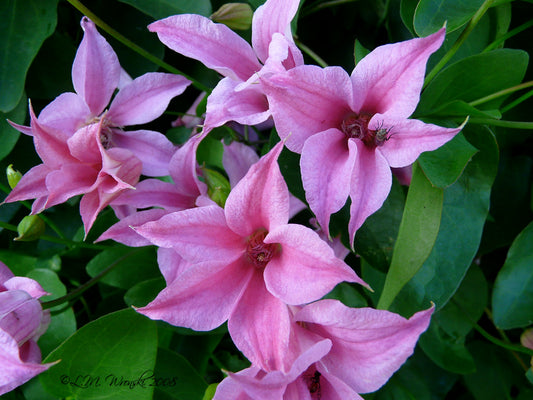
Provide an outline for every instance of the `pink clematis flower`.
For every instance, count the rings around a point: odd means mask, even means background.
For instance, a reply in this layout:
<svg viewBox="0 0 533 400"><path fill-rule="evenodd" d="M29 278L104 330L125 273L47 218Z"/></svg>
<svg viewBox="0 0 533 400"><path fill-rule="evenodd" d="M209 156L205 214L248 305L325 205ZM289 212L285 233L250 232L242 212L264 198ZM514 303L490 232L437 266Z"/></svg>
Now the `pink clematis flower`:
<svg viewBox="0 0 533 400"><path fill-rule="evenodd" d="M264 64L271 63L273 68L289 68L303 64L303 56L294 43L289 25L298 10L299 0L269 0L255 11L252 23L252 47L242 38L223 24L214 23L209 19L198 15L188 14L172 16L155 22L148 26L149 30L157 33L160 40L171 49L186 56L200 61L209 68L215 70L224 76L208 98L205 125L209 128L220 126L229 121L235 121L245 125L256 125L270 118L267 101L259 85L244 84L250 79L256 81L256 73L262 69Z"/></svg>
<svg viewBox="0 0 533 400"><path fill-rule="evenodd" d="M290 150L301 154L301 168L303 185L309 205L323 229L328 232L330 216L341 209L349 195L351 200L349 228L351 244L357 230L368 216L380 208L389 193L392 181L391 168L406 167L413 163L422 152L436 149L454 137L463 128L450 129L407 118L415 111L423 84L426 65L429 56L441 46L445 36L445 28L430 36L378 47L358 63L351 76L339 67L300 66L283 73L262 75L262 88L267 95L277 131Z"/></svg>
<svg viewBox="0 0 533 400"><path fill-rule="evenodd" d="M46 330L50 321L50 311L43 311L40 302L36 299L47 294L37 282L31 279L23 277L15 277L6 265L0 262L0 396L23 384L35 376L49 368L54 363L46 364L41 364L41 353L36 341Z"/></svg>
<svg viewBox="0 0 533 400"><path fill-rule="evenodd" d="M265 370L285 369L288 359L291 319L288 304L302 304L319 299L341 281L364 283L349 266L334 256L333 251L314 231L300 225L288 224L289 212L289 193L276 161L283 147L281 142L254 165L230 193L224 209L218 206L205 206L173 213L136 228L137 232L158 246L173 249L189 264L174 282L162 291L153 302L138 311L154 319L162 319L174 325L187 327L197 330L211 330L227 320L230 334L238 348L251 360Z"/></svg>
<svg viewBox="0 0 533 400"><path fill-rule="evenodd" d="M85 33L73 63L72 78L76 93L64 93L43 109L37 119L30 106L31 128L12 124L23 133L33 136L36 149L43 162L29 171L6 199L7 202L36 198L31 213L38 213L47 208L63 202L76 195L84 194L80 204L80 210L87 234L99 212L123 191L130 189L138 182L141 173L154 176L168 175L168 164L175 150L173 144L160 133L146 130L122 131L121 126L147 123L161 115L173 97L182 93L190 83L187 79L173 74L149 73L125 84L114 98L108 110L104 110L120 82L125 82L118 59L112 48L97 31L95 25L85 17L80 21Z"/></svg>
<svg viewBox="0 0 533 400"><path fill-rule="evenodd" d="M307 399L311 400L324 399L338 400L363 398L357 394L376 391L396 372L412 353L419 337L428 327L434 307L417 313L408 320L391 312L369 308L350 308L335 300L322 300L306 306L297 311L294 319L296 334L303 343L311 341L312 345L304 345L304 349L287 372L276 371L266 372L254 366L235 374L231 374L218 386L215 399L224 399L229 393L233 393L235 398L246 400L252 399L257 400L265 398L264 394L270 389L273 394L272 399L294 400Z"/></svg>

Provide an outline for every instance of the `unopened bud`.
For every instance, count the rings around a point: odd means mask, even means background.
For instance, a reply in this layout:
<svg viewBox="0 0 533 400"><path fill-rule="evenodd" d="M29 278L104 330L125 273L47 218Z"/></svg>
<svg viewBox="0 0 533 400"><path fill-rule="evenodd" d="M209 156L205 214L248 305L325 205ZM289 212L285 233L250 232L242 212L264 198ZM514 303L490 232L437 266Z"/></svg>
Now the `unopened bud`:
<svg viewBox="0 0 533 400"><path fill-rule="evenodd" d="M223 23L224 24L232 29L241 30L245 30L250 28L252 21L253 12L249 4L243 3L226 3L219 8L216 12L211 15L211 19L215 22Z"/></svg>
<svg viewBox="0 0 533 400"><path fill-rule="evenodd" d="M20 241L31 241L36 240L44 233L45 229L45 224L43 220L37 215L30 215L23 218L18 225L17 229L19 236L13 240Z"/></svg>
<svg viewBox="0 0 533 400"><path fill-rule="evenodd" d="M529 328L523 332L520 338L520 343L521 341L522 346L533 350L533 328Z"/></svg>
<svg viewBox="0 0 533 400"><path fill-rule="evenodd" d="M210 198L223 208L227 198L231 190L230 182L220 173L214 170L202 168L203 176L208 187L208 194Z"/></svg>
<svg viewBox="0 0 533 400"><path fill-rule="evenodd" d="M15 187L22 177L22 174L14 169L13 168L12 164L10 164L6 169L6 173L9 185L13 190Z"/></svg>

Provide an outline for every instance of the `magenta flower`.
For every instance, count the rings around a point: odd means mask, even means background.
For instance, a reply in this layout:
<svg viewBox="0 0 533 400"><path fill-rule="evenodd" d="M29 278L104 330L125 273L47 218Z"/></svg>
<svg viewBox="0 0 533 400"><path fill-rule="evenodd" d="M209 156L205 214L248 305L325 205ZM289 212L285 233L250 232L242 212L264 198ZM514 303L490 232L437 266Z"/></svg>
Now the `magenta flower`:
<svg viewBox="0 0 533 400"><path fill-rule="evenodd" d="M450 129L407 118L415 111L423 84L427 58L439 48L445 36L444 28L433 35L378 47L358 63L351 76L339 67L300 66L283 73L262 75L262 87L267 95L277 131L290 150L301 154L301 168L303 185L309 205L323 229L328 232L330 216L341 209L349 196L351 200L349 228L351 243L357 230L368 216L380 208L389 193L392 181L391 168L405 167L413 163L422 152L436 149L451 139L462 128Z"/></svg>
<svg viewBox="0 0 533 400"><path fill-rule="evenodd" d="M158 246L173 249L189 264L174 282L162 291L153 302L138 311L154 319L162 319L174 325L187 327L197 330L211 330L227 320L229 331L237 347L251 360L265 370L284 369L288 358L291 319L288 304L302 304L319 299L341 281L364 283L349 266L334 256L333 250L310 229L299 225L289 224L289 193L276 161L284 145L280 142L272 151L255 164L230 193L224 209L218 206L199 207L170 214L137 228L137 232Z"/></svg>
<svg viewBox="0 0 533 400"><path fill-rule="evenodd" d="M85 33L73 63L72 78L76 93L63 93L44 109L36 119L30 106L31 127L11 124L24 133L33 136L36 150L44 163L29 170L5 201L9 202L36 198L31 213L38 213L47 208L63 202L76 195L84 194L79 207L87 233L98 213L123 191L130 189L136 184L141 173L154 176L168 175L168 164L175 150L171 142L158 132L145 130L123 131L120 127L145 123L161 115L173 97L183 92L190 83L187 79L173 74L153 73L146 74L124 85L112 101L109 110L104 110L121 80L121 68L116 55L111 47L97 31L93 23L85 17L80 21Z"/></svg>
<svg viewBox="0 0 533 400"><path fill-rule="evenodd" d="M263 399L265 391L272 390L273 396L269 399L297 400L302 399L329 399L333 400L362 399L357 393L367 393L375 391L385 384L393 373L397 371L412 353L419 337L428 327L434 307L415 314L408 320L391 312L369 308L349 308L336 300L322 300L306 306L296 313L294 329L303 346L303 350L287 372L276 371L266 372L255 366L235 374L231 374L218 386L215 399L223 399L230 393L234 393L235 398L246 400L251 399Z"/></svg>
<svg viewBox="0 0 533 400"><path fill-rule="evenodd" d="M256 125L269 118L268 103L259 85L243 85L243 83L252 78L260 71L270 58L278 64L288 68L303 64L303 57L293 41L289 24L298 10L299 0L269 0L255 11L252 24L252 47L237 34L224 25L215 23L209 19L198 15L188 14L172 16L155 22L148 26L149 30L157 33L160 40L171 49L186 56L200 61L209 68L215 70L224 76L208 98L205 125L210 128L220 126L229 121L234 121L247 125Z"/></svg>
<svg viewBox="0 0 533 400"><path fill-rule="evenodd" d="M50 321L50 312L42 310L41 303L36 299L47 294L37 282L31 279L23 277L15 277L6 265L0 262L0 396L23 384L35 376L49 368L52 364L41 364L41 353L36 341L46 330Z"/></svg>

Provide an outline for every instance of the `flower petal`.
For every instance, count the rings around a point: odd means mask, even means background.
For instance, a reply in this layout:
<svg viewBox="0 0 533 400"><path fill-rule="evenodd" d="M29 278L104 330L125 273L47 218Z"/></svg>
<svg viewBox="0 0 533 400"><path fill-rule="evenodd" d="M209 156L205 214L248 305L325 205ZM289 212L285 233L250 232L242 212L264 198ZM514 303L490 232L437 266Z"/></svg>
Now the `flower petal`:
<svg viewBox="0 0 533 400"><path fill-rule="evenodd" d="M278 166L277 159L283 147L283 142L279 142L274 148L249 169L248 173L239 182L230 193L225 204L225 214L229 228L242 237L248 236L258 229L262 228L269 230L279 225L287 224L289 216L289 191Z"/></svg>
<svg viewBox="0 0 533 400"><path fill-rule="evenodd" d="M203 132L192 137L175 152L170 161L168 169L173 181L182 193L190 194L192 195L196 193L198 195L207 193L207 188L206 184L198 179L197 172L198 164L196 158L196 153L198 146L203 138L208 134L208 130L201 131Z"/></svg>
<svg viewBox="0 0 533 400"><path fill-rule="evenodd" d="M425 123L415 119L394 119L390 118L386 115L375 115L369 125L371 126L374 121L386 127L390 127L389 138L382 146L377 149L384 156L391 167L404 167L413 163L422 152L435 150L453 138L461 130L463 126L456 128L446 128L431 124Z"/></svg>
<svg viewBox="0 0 533 400"><path fill-rule="evenodd" d="M64 202L70 198L80 194L86 193L90 191L98 176L98 171L90 166L83 164L65 164L60 169L50 172L46 178L46 184L49 194L45 207L47 208Z"/></svg>
<svg viewBox="0 0 533 400"><path fill-rule="evenodd" d="M302 304L317 300L332 290L334 286L343 281L360 283L366 286L365 282L361 280L349 266L335 256L332 248L319 237L317 233L306 227L295 224L289 224L272 229L264 239L264 243L278 243L281 247L281 251L266 265L264 275L267 288L272 294L289 304L295 305Z"/></svg>
<svg viewBox="0 0 533 400"><path fill-rule="evenodd" d="M440 47L445 37L445 27L437 32L425 38L417 38L397 43L380 46L371 52L358 63L351 76L353 82L356 107L355 112L364 111L368 113L388 113L397 118L407 118L413 113L419 101L421 91L423 84L427 61L430 55Z"/></svg>
<svg viewBox="0 0 533 400"><path fill-rule="evenodd" d="M2 285L8 280L14 277L14 275L9 268L9 267L2 262L0 260L0 285Z"/></svg>
<svg viewBox="0 0 533 400"><path fill-rule="evenodd" d="M295 319L306 323L307 328L323 337L331 339L333 343L332 349L321 361L330 373L344 381L358 393L366 393L374 391L381 387L412 353L420 334L427 329L434 307L417 313L408 320L396 314L387 311L368 308L350 308L345 306L337 300L323 300L306 306L296 314Z"/></svg>
<svg viewBox="0 0 533 400"><path fill-rule="evenodd" d="M352 84L347 73L341 67L328 67L323 69L316 66L304 65L292 69L284 73L274 74L267 74L261 77L261 85L268 98L270 109L278 132L281 138L286 140L286 146L294 152L301 153L305 140L316 133L324 131L330 128L339 128L344 117L351 109L350 105L353 97L352 90Z"/></svg>
<svg viewBox="0 0 533 400"><path fill-rule="evenodd" d="M350 242L352 245L356 232L368 217L380 208L387 197L390 191L392 184L392 174L387 161L378 150L372 150L367 148L362 141L354 140L357 147L357 153L354 167L351 178L350 191L351 204L350 207L350 219L348 228L350 236Z"/></svg>
<svg viewBox="0 0 533 400"><path fill-rule="evenodd" d="M100 115L109 102L111 97L119 82L121 73L121 68L117 57L113 49L104 38L98 32L93 22L86 17L82 17L81 24L84 31L84 36L77 51L72 70L72 78L75 90L78 94L84 98L86 103L94 116Z"/></svg>
<svg viewBox="0 0 533 400"><path fill-rule="evenodd" d="M181 326L197 330L206 331L214 329L229 318L247 285L253 271L244 263L238 261L228 265L219 263L202 263L192 266L179 275L178 279L160 292L156 299L145 307L136 310L152 319L161 319L175 326Z"/></svg>
<svg viewBox="0 0 533 400"><path fill-rule="evenodd" d="M181 94L190 85L191 81L179 75L164 73L155 73L147 73L137 78L120 90L111 103L107 117L112 122L112 126L123 127L123 126L143 124L152 121L160 116L164 112L172 98Z"/></svg>
<svg viewBox="0 0 533 400"><path fill-rule="evenodd" d="M147 28L152 32L156 32L161 42L173 50L186 56L200 61L209 68L215 70L224 76L239 80L247 80L254 72L259 71L261 67L250 45L243 39L225 25L215 23L203 16L190 14L182 14L169 17L150 24Z"/></svg>
<svg viewBox="0 0 533 400"><path fill-rule="evenodd" d="M234 141L230 145L226 145L223 143L224 150L222 158L222 162L224 169L228 175L231 187L234 187L246 174L252 165L259 161L259 157L254 149L242 143Z"/></svg>
<svg viewBox="0 0 533 400"><path fill-rule="evenodd" d="M48 196L48 189L46 185L46 176L53 171L49 167L44 164L39 164L28 171L21 179L9 194L4 201L6 203Z"/></svg>
<svg viewBox="0 0 533 400"><path fill-rule="evenodd" d="M56 130L63 134L62 138L65 142L69 137L86 123L87 123L91 116L91 112L84 100L81 96L75 93L68 92L60 95L45 107L39 114L39 122Z"/></svg>
<svg viewBox="0 0 533 400"><path fill-rule="evenodd" d="M177 148L162 134L158 132L148 130L124 131L117 129L112 129L112 141L113 145L131 151L138 159L142 161L142 174L149 176L167 176L169 173L168 169L170 161Z"/></svg>
<svg viewBox="0 0 533 400"><path fill-rule="evenodd" d="M311 136L304 144L300 163L302 174L302 180L307 202L314 213L322 229L329 234L329 224L330 216L341 209L346 202L350 191L350 182L353 168L355 163L356 151L353 151L354 143L348 140L343 132L333 128Z"/></svg>

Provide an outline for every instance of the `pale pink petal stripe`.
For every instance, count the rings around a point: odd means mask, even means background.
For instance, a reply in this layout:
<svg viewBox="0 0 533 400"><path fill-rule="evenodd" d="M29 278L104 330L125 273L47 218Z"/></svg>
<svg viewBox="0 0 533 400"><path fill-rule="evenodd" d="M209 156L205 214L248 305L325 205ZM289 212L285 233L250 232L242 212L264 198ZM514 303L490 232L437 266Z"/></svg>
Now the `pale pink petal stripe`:
<svg viewBox="0 0 533 400"><path fill-rule="evenodd" d="M65 141L94 116L89 109L83 98L79 94L69 92L62 94L44 108L39 115L39 122L56 130L61 133L62 140Z"/></svg>

